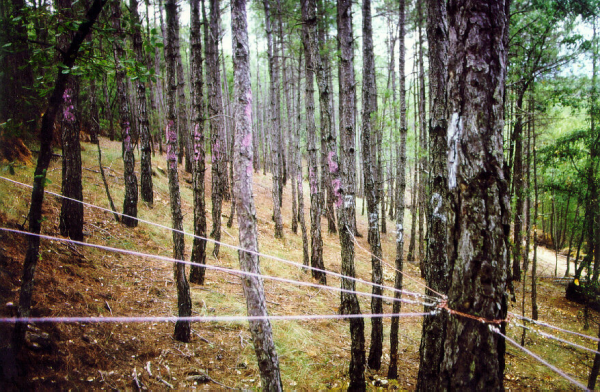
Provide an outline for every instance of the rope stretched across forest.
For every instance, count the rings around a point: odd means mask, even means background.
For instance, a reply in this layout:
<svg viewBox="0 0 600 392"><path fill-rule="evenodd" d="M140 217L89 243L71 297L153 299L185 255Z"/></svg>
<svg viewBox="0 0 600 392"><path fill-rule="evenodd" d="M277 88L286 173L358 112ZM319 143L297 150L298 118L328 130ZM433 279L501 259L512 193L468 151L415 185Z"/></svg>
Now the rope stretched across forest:
<svg viewBox="0 0 600 392"><path fill-rule="evenodd" d="M200 236L153 222L114 211L89 203L62 195L45 189L45 193L61 198L80 203L86 206L110 213L115 213L122 217L126 217L144 223L167 230L185 235L194 238L200 239L211 243L218 244L236 250L245 252L284 263L290 265L306 269L322 272L329 275L384 289L418 298L427 300L438 301L437 298L423 294L401 289L400 290L390 286L381 285L358 278L346 276L337 272L325 270L284 259L279 257L261 253L245 249L238 246L226 243L209 238ZM1 176L0 179L28 188L32 188L32 186ZM422 286L424 284L413 278L411 278ZM202 268L207 265L201 264Z"/></svg>
<svg viewBox="0 0 600 392"><path fill-rule="evenodd" d="M82 242L64 238L40 234L36 234L10 228L0 227L0 231L4 231L27 236L35 236L44 239L84 246L100 249L117 253L121 253L139 257L143 257L157 259L163 261L201 267L234 275L243 275L281 282L327 290L355 294L363 296L380 298L385 300L410 304L417 304L429 307L437 306L435 302L427 302L398 298L345 289L338 287L323 285L307 282L250 272L229 268L197 263L189 261L175 259L170 257L150 254L129 250Z"/></svg>
<svg viewBox="0 0 600 392"><path fill-rule="evenodd" d="M407 318L414 317L422 317L435 314L433 312L406 312L402 313L362 314L337 314L315 315L280 315L258 316L190 316L186 317L178 316L120 316L98 317L18 317L9 318L9 317L0 318L0 323L18 323L22 322L31 323L122 323L175 322L179 321L200 322L227 322L250 321L262 320L279 321L308 320L324 320L341 319L364 318L380 318L403 317Z"/></svg>
<svg viewBox="0 0 600 392"><path fill-rule="evenodd" d="M586 391L588 390L588 388L564 372L553 365L549 363L536 354L526 348L521 346L515 341L501 332L500 329L493 325L489 324L489 329L493 332L504 338L508 342L517 348L521 350L541 363L553 371L579 388Z"/></svg>
<svg viewBox="0 0 600 392"><path fill-rule="evenodd" d="M265 275L249 273L233 269L179 260L163 256L149 254L99 245L86 243L63 238L35 234L23 231L6 228L0 228L0 230L25 235L34 235L47 239L65 242L143 257L153 258L169 262L193 265L236 275L250 275L291 284L341 292L346 292L360 295L413 304L418 304L435 309L430 312L412 312L393 314L318 315L296 315L266 316L271 320L299 320L389 317L415 317L434 316L438 314L440 310L445 310L452 315L467 318L488 324L491 330L499 334L512 344L519 348L579 388L586 389L583 385L530 351L521 347L513 340L500 332L494 325L509 322L511 315L537 324L546 327L598 341L599 339L572 331L567 330L511 313L507 319L499 320L493 320L474 316L451 309L447 305L447 301L422 294L400 290L355 278L353 280L373 286L377 286L421 298L433 300L431 303L395 298L339 288ZM169 316L156 316L138 317L125 316L121 317L52 317L30 318L0 318L0 323L36 322L174 322L178 320L201 322L217 322L249 321L253 318L246 316L216 316L212 317L198 316L183 317ZM303 268L308 266L276 257L246 250L237 246L198 236L135 217L130 217L141 222L201 239L226 246L241 251L250 252L262 257L272 259ZM59 197L76 201L88 206L112 213L113 211L49 191L45 191L50 194ZM550 338L596 353L596 351L541 332L542 336ZM349 278L334 272L307 267L340 277ZM3 177L1 179L20 185L31 188L31 186ZM429 288L408 274L402 274L424 287ZM364 248L353 238L358 247L374 257L371 252ZM394 270L399 271L381 258L377 258ZM437 295L444 296L432 290Z"/></svg>

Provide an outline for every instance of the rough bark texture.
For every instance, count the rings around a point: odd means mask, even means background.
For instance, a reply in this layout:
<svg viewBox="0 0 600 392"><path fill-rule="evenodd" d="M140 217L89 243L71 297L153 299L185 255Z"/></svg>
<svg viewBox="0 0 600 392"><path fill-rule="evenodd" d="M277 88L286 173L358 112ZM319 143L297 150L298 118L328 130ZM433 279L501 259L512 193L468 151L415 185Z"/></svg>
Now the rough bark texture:
<svg viewBox="0 0 600 392"><path fill-rule="evenodd" d="M418 59L419 85L419 99L418 104L419 126L419 176L418 199L418 226L419 242L417 243L418 255L422 277L424 277L425 243L425 236L424 229L426 217L425 215L427 194L426 193L427 171L427 145L426 122L426 108L424 58L423 39L422 32L423 18L422 1L417 2L419 48Z"/></svg>
<svg viewBox="0 0 600 392"><path fill-rule="evenodd" d="M338 39L340 47L340 101L341 111L340 122L341 156L340 165L335 154L331 157L332 163L330 169L333 187L335 193L338 219L338 231L340 239L342 264L341 269L342 274L349 277L355 277L353 236L355 232L355 187L355 78L353 65L354 55L354 42L352 26L352 4L350 0L338 0L337 7ZM365 379L364 375L365 361L364 320L360 318L353 318L349 320L351 339L351 358L349 368L350 383L348 390L365 390ZM360 314L360 307L356 294L343 291L341 295L340 313L345 314ZM346 290L355 291L355 280L341 279L341 287Z"/></svg>
<svg viewBox="0 0 600 392"><path fill-rule="evenodd" d="M207 229L205 206L205 189L204 185L205 173L205 152L204 129L204 107L203 84L202 43L200 33L200 5L199 0L191 0L191 7L190 37L191 49L191 76L193 113L192 124L192 135L193 163L192 167L193 183L194 217L194 237L191 257L191 261L198 264L206 264L206 240L198 237L205 238ZM204 285L205 268L193 265L190 269L190 282Z"/></svg>
<svg viewBox="0 0 600 392"><path fill-rule="evenodd" d="M301 71L303 63L302 58L302 53L301 51L298 63L298 82L296 108L297 106L297 126L295 131L296 135L296 139L298 142L298 150L295 158L296 162L295 163L297 167L296 172L297 191L298 201L298 219L301 229L303 248L303 265L308 266L310 257L309 254L308 238L304 212L304 197L303 180L302 157L302 151L299 144L302 120L301 122L301 86L300 88Z"/></svg>
<svg viewBox="0 0 600 392"><path fill-rule="evenodd" d="M443 294L447 293L450 282L448 259L452 250L448 243L448 224L454 220L448 204L447 152L448 148L447 134L448 128L446 113L447 95L448 27L446 4L442 1L428 0L428 13L427 33L430 50L429 62L430 66L430 94L432 98L431 117L429 126L430 144L430 198L427 205L427 213L428 233L424 273L427 285L434 290ZM424 317L420 351L420 364L417 385L417 389L424 391L433 390L438 386L436 377L439 373L444 354L443 344L446 331L447 313ZM428 289L426 295L436 295ZM426 307L426 311L433 310Z"/></svg>
<svg viewBox="0 0 600 392"><path fill-rule="evenodd" d="M505 320L507 308L508 245L510 206L507 183L503 169L503 145L502 141L504 88L506 73L506 46L508 30L508 4L505 0L483 1L448 1L448 102L446 114L448 121L448 185L450 196L451 234L448 239L452 250L448 256L448 275L450 279L447 306L451 309L490 320ZM436 390L503 390L505 341L491 330L487 324L461 316L450 316L445 324L444 357L441 363Z"/></svg>
<svg viewBox="0 0 600 392"><path fill-rule="evenodd" d="M46 177L46 172L52 156L52 144L54 124L62 102L67 83L70 75L62 72L63 67L59 69L53 92L50 96L47 108L43 115L40 133L40 152L34 174L34 178L29 215L29 231L36 234L40 234L42 219L42 207ZM19 296L18 317L29 317L33 292L34 279L35 271L39 257L40 238L36 236L29 236L28 240L27 251L24 263ZM95 0L86 14L85 20L80 24L71 44L63 55L62 62L65 67L71 69L78 55L79 49L83 41L91 29L107 0ZM13 338L13 349L18 352L23 346L28 323L16 323Z"/></svg>
<svg viewBox="0 0 600 392"><path fill-rule="evenodd" d="M364 184L364 191L367 202L368 224L368 241L371 247L372 277L373 286L372 291L374 295L380 296L384 293L381 287L383 276L381 261L382 253L379 229L379 221L377 189L375 181L376 171L372 146L377 133L375 129L376 123L375 118L377 114L377 88L376 84L373 42L373 32L371 19L371 0L363 0L362 4L363 58L362 111L362 134L361 132ZM377 370L381 367L381 360L383 345L383 322L381 318L372 318L371 343L368 359L369 368ZM383 314L382 298L372 297L371 302L371 314Z"/></svg>
<svg viewBox="0 0 600 392"><path fill-rule="evenodd" d="M283 223L281 215L282 176L281 137L281 131L279 125L280 102L279 101L279 75L278 60L275 56L275 50L273 42L270 7L269 0L264 0L263 2L265 13L265 26L267 37L267 46L270 94L271 150L273 166L272 170L273 186L272 192L273 198L273 218L275 222L274 234L275 238L283 238Z"/></svg>
<svg viewBox="0 0 600 392"><path fill-rule="evenodd" d="M79 138L80 121L79 98L79 78L71 78L68 83L63 95L62 114L60 118L62 151L62 173L61 192L63 196L77 200L83 200L82 187L81 148ZM60 223L59 227L61 235L69 237L74 240L83 241L83 229L84 213L82 204L73 200L61 199ZM72 4L71 0L58 0L57 4L59 21L65 22L73 19ZM62 51L66 51L73 37L72 33L59 37L58 44Z"/></svg>
<svg viewBox="0 0 600 392"><path fill-rule="evenodd" d="M149 122L147 109L146 86L141 77L136 80L137 104L137 122L141 147L141 157L140 186L142 200L150 204L153 204L153 193L152 172ZM146 59L143 49L143 44L141 30L141 23L138 8L138 4L137 0L130 0L130 9L132 17L133 27L132 39L136 62L140 64L146 64Z"/></svg>
<svg viewBox="0 0 600 392"><path fill-rule="evenodd" d="M406 141L407 131L406 112L405 69L405 37L406 33L405 22L406 15L405 10L405 0L399 0L399 81L400 103L400 139L397 145L397 165L396 210L396 246L395 267L397 271L395 277L395 288L400 291L403 286L403 275L398 271L403 271L404 220L405 206L406 174ZM398 363L398 347L399 317L392 317L391 321L390 340L390 362L387 377L395 380L398 376L397 361ZM392 313L399 313L401 309L401 302L394 301ZM398 299L401 297L401 293L396 291L393 296Z"/></svg>
<svg viewBox="0 0 600 392"><path fill-rule="evenodd" d="M316 5L314 1L310 0L304 0L302 3L302 9L303 27L302 34L305 56L306 94L305 92L306 123L309 183L310 196L311 238L311 266L315 268L324 269L323 254L323 246L321 228L321 218L320 185L318 179L318 158L316 142L316 126L314 114L314 73L315 65L313 40L315 40L316 28ZM312 276L323 284L326 284L326 275L319 271L312 270Z"/></svg>
<svg viewBox="0 0 600 392"><path fill-rule="evenodd" d="M217 242L221 240L221 219L222 203L224 191L223 186L223 178L226 174L224 165L225 143L222 95L220 83L221 79L219 66L218 43L219 23L220 19L219 0L210 0L210 22L204 25L206 60L206 77L208 97L208 113L211 127L210 136L212 168L211 167L212 179L211 197L212 201L212 219L213 223L211 235ZM216 257L219 253L220 245L216 242L213 253ZM202 3L203 12L204 16L204 3Z"/></svg>
<svg viewBox="0 0 600 392"><path fill-rule="evenodd" d="M122 63L125 58L125 53L122 40L121 17L120 0L113 0L111 4L112 16L111 14L112 25L118 35L113 43L113 48L116 67L115 77L116 81L122 139L124 167L125 195L123 205L123 216L121 222L129 227L136 227L138 223L137 218L137 207L138 195L137 178L135 174L135 164L134 149L131 134L131 115L127 93L126 71Z"/></svg>
<svg viewBox="0 0 600 392"><path fill-rule="evenodd" d="M238 215L239 235L240 247L258 253L256 214L252 190L253 159L252 136L252 96L250 78L250 64L245 0L232 0L232 38L234 67L235 111L234 177L236 192L234 192ZM266 391L279 391L283 389L279 370L278 356L276 352L269 320L262 319L249 321L250 328L261 377L261 386ZM248 315L252 317L264 317L268 316L262 279L258 276L244 275L242 279ZM239 251L240 268L244 271L260 274L258 254Z"/></svg>
<svg viewBox="0 0 600 392"><path fill-rule="evenodd" d="M511 279L515 281L521 281L521 275L522 241L523 212L525 192L523 190L523 103L525 91L518 91L516 106L516 121L513 132L515 141L515 154L513 166L513 177L512 181L516 195L516 199L514 215L514 234L512 274Z"/></svg>
<svg viewBox="0 0 600 392"><path fill-rule="evenodd" d="M175 26L179 21L175 0L167 0L165 6L166 10L167 28L166 58L167 78L167 125L166 129L167 151L167 167L169 182L170 201L173 229L178 231L173 231L173 259L184 260L184 250L183 219L181 208L177 160L177 120L175 104L175 96L177 91L176 68L175 37L177 33ZM177 287L178 316L183 317L191 316L192 306L189 285L185 275L185 264L178 263L174 265L174 276ZM174 339L184 342L189 342L191 335L191 322L178 320L175 326Z"/></svg>

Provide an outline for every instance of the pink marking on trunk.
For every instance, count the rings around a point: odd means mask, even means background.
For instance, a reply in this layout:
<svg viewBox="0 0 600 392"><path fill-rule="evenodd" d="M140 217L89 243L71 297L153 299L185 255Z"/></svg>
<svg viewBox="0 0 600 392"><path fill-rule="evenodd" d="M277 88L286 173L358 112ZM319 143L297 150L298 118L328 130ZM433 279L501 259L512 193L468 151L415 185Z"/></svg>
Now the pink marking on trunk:
<svg viewBox="0 0 600 392"><path fill-rule="evenodd" d="M337 163L333 158L335 156L335 152L334 151L330 151L328 155L328 159L329 171L334 174L338 172L339 167Z"/></svg>
<svg viewBox="0 0 600 392"><path fill-rule="evenodd" d="M74 110L74 105L72 104L71 93L71 88L66 88L63 94L63 112L64 120L69 123L71 123L75 121L75 114L71 111Z"/></svg>
<svg viewBox="0 0 600 392"><path fill-rule="evenodd" d="M342 204L341 179L337 178L332 180L332 184L333 192L336 197L336 201L335 203L337 208L340 208Z"/></svg>
<svg viewBox="0 0 600 392"><path fill-rule="evenodd" d="M250 160L247 164L247 174L251 179L253 172L253 168L252 163Z"/></svg>
<svg viewBox="0 0 600 392"><path fill-rule="evenodd" d="M196 162L199 161L200 157L200 147L201 149L200 142L200 133L198 132L199 126L199 124L196 124L194 130L194 159Z"/></svg>
<svg viewBox="0 0 600 392"><path fill-rule="evenodd" d="M243 147L245 147L247 148L251 147L252 141L252 134L251 132L246 134L242 142Z"/></svg>

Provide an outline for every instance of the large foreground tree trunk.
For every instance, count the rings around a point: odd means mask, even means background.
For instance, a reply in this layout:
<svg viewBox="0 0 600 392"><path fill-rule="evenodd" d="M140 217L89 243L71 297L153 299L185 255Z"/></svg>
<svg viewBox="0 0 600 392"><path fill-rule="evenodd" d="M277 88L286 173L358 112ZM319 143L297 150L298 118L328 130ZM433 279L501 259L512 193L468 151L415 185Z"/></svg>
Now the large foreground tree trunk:
<svg viewBox="0 0 600 392"><path fill-rule="evenodd" d="M336 153L331 156L330 174L332 175L332 185L336 198L338 221L338 230L341 246L342 274L351 278L355 278L354 258L355 210L355 127L355 78L353 65L354 57L352 21L352 2L348 0L337 0L337 11L338 37L340 48L340 105L342 109L340 119L341 158L339 167ZM349 369L350 384L348 390L365 390L365 376L364 375L365 363L364 319L360 318L353 318L349 320L351 340L351 357ZM341 282L341 287L352 292L342 292L340 312L344 314L361 314L360 307L355 291L355 281L343 278Z"/></svg>
<svg viewBox="0 0 600 392"><path fill-rule="evenodd" d="M61 205L59 228L61 235L69 237L74 240L83 241L84 206L76 200L82 201L82 175L81 152L79 133L81 123L79 106L79 78L71 78L67 84L63 97L62 111L64 115L60 118L61 130L62 154L62 171L61 194L71 199L62 198ZM59 20L64 23L73 19L72 4L71 0L59 0L57 3ZM63 52L67 50L73 36L72 33L59 37L58 41L60 48Z"/></svg>
<svg viewBox="0 0 600 392"><path fill-rule="evenodd" d="M176 72L175 36L178 32L174 25L179 23L177 9L176 0L167 0L165 5L167 16L167 37L166 54L167 76L167 108L168 114L166 131L167 147L167 166L169 182L170 203L171 209L173 230L173 258L177 260L184 260L184 249L183 220L179 187L177 152L177 118L175 104L175 96L177 91ZM185 274L185 264L177 263L174 266L174 275L177 287L178 305L178 316L183 317L191 316L192 305L189 286ZM189 342L191 335L191 322L178 320L175 326L174 339L184 342Z"/></svg>
<svg viewBox="0 0 600 392"><path fill-rule="evenodd" d="M508 239L509 231L510 204L507 183L503 169L503 110L506 69L506 50L508 27L508 4L505 0L475 1L453 1L448 1L448 75L448 103L446 113L448 124L448 183L450 212L446 218L453 229L448 240L456 246L448 253L448 293L447 305L449 309L487 320L504 320L507 312ZM427 370L437 376L437 382L430 387L435 390L472 390L499 391L504 389L503 381L505 342L488 324L460 315L454 314L449 316L445 325L445 335L436 337L443 340L443 358L438 373ZM425 366L437 366L437 363L421 362Z"/></svg>
<svg viewBox="0 0 600 392"><path fill-rule="evenodd" d="M256 214L252 191L253 156L252 135L252 93L250 87L250 66L246 11L246 0L232 0L232 39L234 67L235 105L234 181L234 195L238 213L239 235L240 247L252 252L239 251L240 267L244 271L260 274L257 237ZM262 388L266 391L281 391L282 387L278 358L273 340L271 325L268 318L249 322L261 377ZM255 276L243 275L242 279L248 314L252 317L264 317L268 316L262 278Z"/></svg>

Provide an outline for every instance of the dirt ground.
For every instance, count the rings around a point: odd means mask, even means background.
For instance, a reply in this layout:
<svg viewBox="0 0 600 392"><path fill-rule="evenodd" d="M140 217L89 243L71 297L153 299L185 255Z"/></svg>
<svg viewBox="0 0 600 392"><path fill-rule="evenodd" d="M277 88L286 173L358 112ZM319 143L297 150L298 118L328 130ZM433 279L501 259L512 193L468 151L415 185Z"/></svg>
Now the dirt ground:
<svg viewBox="0 0 600 392"><path fill-rule="evenodd" d="M0 322L0 361L2 381L14 375L10 383L0 384L0 390L260 390L260 381L251 338L246 322L193 323L192 343L186 344L173 340L173 323L148 322L144 323L37 323L27 332L27 347L19 356L20 367L7 349L13 325ZM44 240L37 274L32 316L171 316L176 314L176 295L171 264L153 258L125 255ZM309 321L273 322L274 335L280 360L284 387L291 390L345 390L349 357L349 336L347 322L334 320ZM170 234L141 223L136 229L127 229L113 220L112 214L85 207L85 229L87 242L167 256L171 255ZM554 252L539 248L539 293L540 319L564 328L592 335L597 333L583 330L582 307L564 300L564 282L548 279L554 272ZM289 183L284 195L284 241L274 241L270 202L270 177L257 173L255 177L255 194L259 227L259 241L262 252L301 262L302 249L300 235L290 232L291 210ZM300 287L264 280L270 314L336 314L340 295L332 291ZM239 277L209 270L205 286L192 285L193 315L245 315L245 304ZM414 390L418 368L421 319L401 319L400 345L401 365L399 380L385 379L389 359L389 344L385 342L383 365L381 371L367 371L370 390ZM22 235L0 232L0 317L15 317L26 242ZM506 358L505 384L508 390L575 390L573 386L519 350L509 346ZM594 355L532 333L526 336L527 346L585 384ZM0 227L21 229L27 213L29 190L12 187L0 180ZM155 205L151 208L141 203L140 214L144 219L170 225L166 176L159 173L165 159L155 157ZM93 204L104 204L104 192L94 161L95 148L91 147L84 154L84 197ZM263 273L308 282L314 282L303 270L263 258L261 262ZM118 143L103 142L108 148L105 163L115 193L122 185ZM340 272L339 242L323 222L325 263L328 269ZM47 196L44 206L44 233L58 237L59 200ZM207 263L233 268L238 267L237 253L223 249L218 258L209 255ZM530 314L530 286L516 286L517 301L510 304L510 310L519 314L524 293L526 314ZM191 188L182 175L182 199L187 232L191 224ZM358 248L356 252L357 275L370 281L370 257ZM393 261L395 233L382 234L384 257ZM55 162L49 171L51 191L60 191L60 162ZM236 225L230 228L223 226L225 243L237 244ZM31 184L31 168L18 168L14 178ZM366 221L357 202L359 232L366 233ZM559 337L593 348L595 343L565 335ZM511 324L508 329L509 336L520 341L521 329ZM387 267L384 273L385 285L393 285L394 272ZM419 277L417 264L406 263L406 272ZM559 256L559 277L564 275L566 258ZM421 306L403 306L403 312L421 312ZM364 297L360 302L364 313L369 311L370 301ZM227 202L222 210L225 223L230 210ZM366 237L357 239L362 247L368 248ZM331 278L327 284L339 287L339 280ZM419 290L417 284L407 283L406 289ZM389 334L389 323L385 320L386 341ZM391 304L386 301L384 311L391 311ZM359 285L359 290L370 291L368 286ZM367 320L367 337L371 331Z"/></svg>

